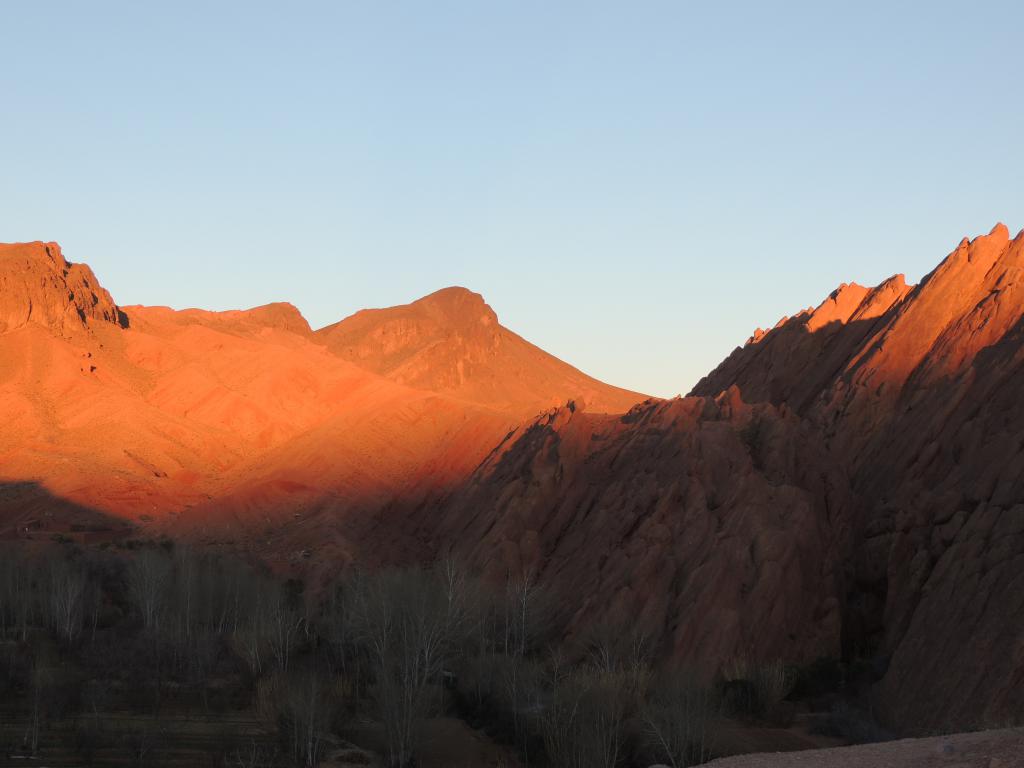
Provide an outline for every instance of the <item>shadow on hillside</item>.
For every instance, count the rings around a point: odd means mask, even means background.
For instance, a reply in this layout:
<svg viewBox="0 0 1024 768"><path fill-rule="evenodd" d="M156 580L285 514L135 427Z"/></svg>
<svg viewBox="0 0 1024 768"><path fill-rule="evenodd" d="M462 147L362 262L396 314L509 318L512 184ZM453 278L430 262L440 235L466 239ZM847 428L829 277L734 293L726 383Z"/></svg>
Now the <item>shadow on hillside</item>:
<svg viewBox="0 0 1024 768"><path fill-rule="evenodd" d="M0 480L0 541L25 540L30 541L69 540L84 544L118 539L131 533L135 529L129 523L103 512L53 494L41 484L34 481Z"/></svg>

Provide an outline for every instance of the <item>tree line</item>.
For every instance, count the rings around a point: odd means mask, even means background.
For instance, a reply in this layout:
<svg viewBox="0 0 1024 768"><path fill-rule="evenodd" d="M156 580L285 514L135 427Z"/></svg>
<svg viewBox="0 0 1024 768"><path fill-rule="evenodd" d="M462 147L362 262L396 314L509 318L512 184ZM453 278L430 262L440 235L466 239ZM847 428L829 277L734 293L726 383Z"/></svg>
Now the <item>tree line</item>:
<svg viewBox="0 0 1024 768"><path fill-rule="evenodd" d="M44 748L49 723L75 720L77 747L85 762L101 745L109 712L144 712L157 723L180 712L251 711L274 737L260 745L239 740L210 759L216 764L316 767L335 736L358 716L379 722L387 766L414 767L432 716L453 713L516 749L522 764L566 768L614 768L662 763L678 768L702 762L711 754L713 722L730 698L684 669L654 669L652 649L642 636L620 626L598 625L572 643L565 643L555 597L529 573L511 575L502 583L485 582L448 557L428 567L346 572L333 583L314 589L236 556L166 543L142 543L121 549L83 549L67 544L31 553L12 545L0 550L0 700L26 724L4 748L33 754ZM155 739L140 735L129 744L135 764L160 764ZM740 688L750 709L770 703L755 700L764 693L752 683Z"/></svg>

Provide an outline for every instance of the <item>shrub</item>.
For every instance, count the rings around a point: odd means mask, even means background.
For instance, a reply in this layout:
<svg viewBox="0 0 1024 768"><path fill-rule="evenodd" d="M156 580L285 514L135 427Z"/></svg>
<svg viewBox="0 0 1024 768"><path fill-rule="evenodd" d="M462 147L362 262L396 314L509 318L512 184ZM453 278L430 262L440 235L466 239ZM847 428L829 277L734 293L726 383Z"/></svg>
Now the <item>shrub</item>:
<svg viewBox="0 0 1024 768"><path fill-rule="evenodd" d="M658 676L641 711L641 718L645 726L648 748L655 759L665 761L673 768L684 768L704 762L708 758L711 745L710 724L717 710L713 697L707 689L700 685L695 675L683 670L675 670Z"/></svg>
<svg viewBox="0 0 1024 768"><path fill-rule="evenodd" d="M810 664L797 670L794 679L793 694L802 699L810 699L838 692L842 685L844 676L842 665L836 658L821 657Z"/></svg>
<svg viewBox="0 0 1024 768"><path fill-rule="evenodd" d="M732 714L774 718L779 717L782 709L781 704L793 688L793 676L779 660L763 662L754 661L744 658L737 658L725 665L722 671L723 679L720 690L726 710Z"/></svg>
<svg viewBox="0 0 1024 768"><path fill-rule="evenodd" d="M539 714L546 754L550 764L570 768L615 768L625 756L625 722L631 713L628 706L630 681L624 673L589 668L573 672L552 691L550 700Z"/></svg>

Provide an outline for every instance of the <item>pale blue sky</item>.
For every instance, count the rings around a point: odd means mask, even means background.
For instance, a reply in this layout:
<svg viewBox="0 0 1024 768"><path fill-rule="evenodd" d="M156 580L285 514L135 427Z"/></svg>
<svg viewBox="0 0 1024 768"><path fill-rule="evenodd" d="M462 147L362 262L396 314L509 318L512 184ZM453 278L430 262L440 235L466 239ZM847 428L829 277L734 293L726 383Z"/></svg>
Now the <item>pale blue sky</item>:
<svg viewBox="0 0 1024 768"><path fill-rule="evenodd" d="M823 297L840 281L875 282L900 270L916 281L965 235L986 232L1001 219L1015 232L1024 222L1024 63L1020 50L1022 3L865 2L751 3L484 1L265 3L11 2L0 3L0 240L59 240L70 259L89 262L118 302L225 309L292 300L316 328L361 308L406 302L443 286L460 283L483 293L507 327L604 380L663 396L686 391L750 332Z"/></svg>

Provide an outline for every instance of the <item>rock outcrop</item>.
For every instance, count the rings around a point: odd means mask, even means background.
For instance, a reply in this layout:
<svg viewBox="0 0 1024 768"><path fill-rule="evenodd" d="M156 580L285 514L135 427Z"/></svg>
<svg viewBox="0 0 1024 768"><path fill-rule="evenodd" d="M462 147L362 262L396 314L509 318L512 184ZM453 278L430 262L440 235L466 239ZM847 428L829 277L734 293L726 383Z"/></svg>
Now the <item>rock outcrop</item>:
<svg viewBox="0 0 1024 768"><path fill-rule="evenodd" d="M32 323L38 324L55 332L66 334L86 329L94 322L124 325L127 321L106 290L101 287L91 269L83 264L74 264L66 262L57 243L33 243L0 244L0 334Z"/></svg>
<svg viewBox="0 0 1024 768"><path fill-rule="evenodd" d="M792 414L769 405L747 406L733 389L717 397L646 401L621 417L592 414L572 404L549 412L506 441L456 494L419 513L440 548L449 546L497 580L531 574L565 594L564 617L576 632L603 620L639 629L661 652L711 676L722 663L738 657L782 658L805 661L841 652L841 606L846 585L843 568L852 516L845 475L829 461L817 435Z"/></svg>

